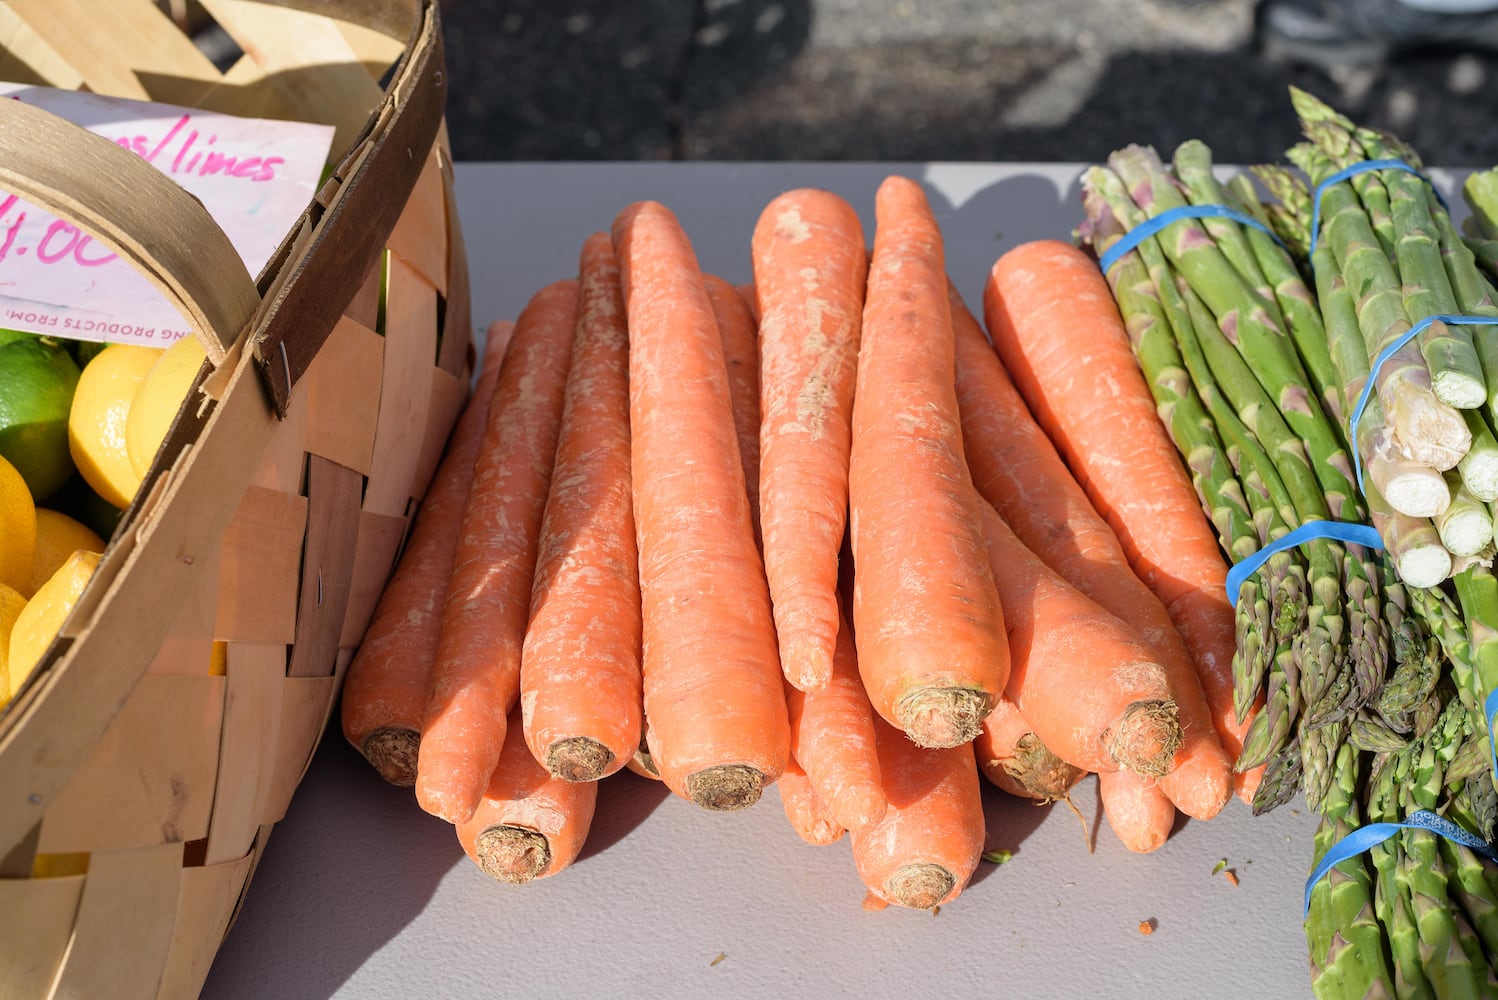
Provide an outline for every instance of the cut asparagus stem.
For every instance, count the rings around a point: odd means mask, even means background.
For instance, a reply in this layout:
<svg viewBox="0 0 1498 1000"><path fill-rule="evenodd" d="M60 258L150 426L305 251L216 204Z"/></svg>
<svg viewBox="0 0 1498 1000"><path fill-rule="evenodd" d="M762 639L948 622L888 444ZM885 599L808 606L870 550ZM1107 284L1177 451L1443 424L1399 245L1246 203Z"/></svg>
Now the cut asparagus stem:
<svg viewBox="0 0 1498 1000"><path fill-rule="evenodd" d="M1455 556L1474 556L1493 542L1493 523L1488 505L1471 494L1463 484L1459 474L1453 471L1445 474L1452 494L1452 501L1445 510L1434 518L1434 524L1443 545Z"/></svg>
<svg viewBox="0 0 1498 1000"><path fill-rule="evenodd" d="M1373 525L1383 539L1387 555L1393 562L1400 579L1411 588L1436 587L1451 575L1453 559L1430 519L1410 517L1389 506L1373 483L1368 481L1365 485Z"/></svg>
<svg viewBox="0 0 1498 1000"><path fill-rule="evenodd" d="M1494 435L1482 410L1462 411L1472 435L1472 446L1457 466L1463 483L1473 496L1488 503L1498 499L1498 438Z"/></svg>

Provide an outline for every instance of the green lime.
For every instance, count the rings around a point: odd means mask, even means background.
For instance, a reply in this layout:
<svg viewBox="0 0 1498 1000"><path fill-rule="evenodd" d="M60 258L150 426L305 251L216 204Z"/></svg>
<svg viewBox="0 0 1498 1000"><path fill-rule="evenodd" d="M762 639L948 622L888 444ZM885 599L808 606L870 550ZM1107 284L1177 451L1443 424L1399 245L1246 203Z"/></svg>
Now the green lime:
<svg viewBox="0 0 1498 1000"><path fill-rule="evenodd" d="M68 444L68 419L80 369L63 345L44 337L24 336L0 344L0 453L20 472L37 503L44 501L59 489L74 472Z"/></svg>
<svg viewBox="0 0 1498 1000"><path fill-rule="evenodd" d="M48 503L49 508L66 514L87 526L106 541L111 538L123 513L95 492L81 475L73 474Z"/></svg>
<svg viewBox="0 0 1498 1000"><path fill-rule="evenodd" d="M105 342L83 341L70 341L69 343L77 363L80 368L84 367L96 356L110 345Z"/></svg>
<svg viewBox="0 0 1498 1000"><path fill-rule="evenodd" d="M0 328L0 347L17 340L36 337L36 334L4 328Z"/></svg>

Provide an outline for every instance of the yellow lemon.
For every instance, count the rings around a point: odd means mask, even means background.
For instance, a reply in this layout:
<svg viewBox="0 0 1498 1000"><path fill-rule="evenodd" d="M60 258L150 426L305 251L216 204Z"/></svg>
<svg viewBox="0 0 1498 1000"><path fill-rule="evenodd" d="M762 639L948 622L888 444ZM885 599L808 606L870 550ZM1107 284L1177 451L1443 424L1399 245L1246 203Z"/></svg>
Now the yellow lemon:
<svg viewBox="0 0 1498 1000"><path fill-rule="evenodd" d="M220 640L215 640L212 645L210 653L209 670L209 676L225 676L227 672L227 642Z"/></svg>
<svg viewBox="0 0 1498 1000"><path fill-rule="evenodd" d="M89 866L90 856L89 852L71 852L67 853L38 853L33 859L32 878L52 878L73 876L86 874Z"/></svg>
<svg viewBox="0 0 1498 1000"><path fill-rule="evenodd" d="M8 647L14 623L28 601L15 589L0 584L0 706L6 705L10 698L10 690L8 662Z"/></svg>
<svg viewBox="0 0 1498 1000"><path fill-rule="evenodd" d="M112 343L85 365L76 387L69 418L68 435L70 452L81 475L98 494L117 508L127 508L141 482L130 461L126 441L127 419L132 400L153 365L163 353L162 349Z"/></svg>
<svg viewBox="0 0 1498 1000"><path fill-rule="evenodd" d="M21 474L4 457L0 455L0 583L20 591L28 589L36 541L36 513L31 494Z"/></svg>
<svg viewBox="0 0 1498 1000"><path fill-rule="evenodd" d="M169 430L206 356L206 352L197 339L190 335L181 338L163 352L153 365L136 393L130 406L126 428L126 446L131 465L138 479L144 477Z"/></svg>
<svg viewBox="0 0 1498 1000"><path fill-rule="evenodd" d="M45 508L36 508L36 544L29 586L22 591L27 596L31 595L61 567L72 553L79 550L102 553L106 544L102 538L87 526L64 513Z"/></svg>
<svg viewBox="0 0 1498 1000"><path fill-rule="evenodd" d="M61 568L39 588L17 617L9 641L9 697L13 698L48 648L89 582L100 560L99 553L79 551L72 553Z"/></svg>

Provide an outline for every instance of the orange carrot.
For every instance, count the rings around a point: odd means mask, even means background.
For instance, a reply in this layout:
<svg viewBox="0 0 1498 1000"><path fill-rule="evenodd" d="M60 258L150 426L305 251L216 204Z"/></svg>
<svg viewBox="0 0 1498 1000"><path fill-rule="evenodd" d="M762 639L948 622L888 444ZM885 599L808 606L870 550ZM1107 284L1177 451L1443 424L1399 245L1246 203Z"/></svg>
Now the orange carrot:
<svg viewBox="0 0 1498 1000"><path fill-rule="evenodd" d="M1235 759L1246 727L1237 721L1232 706L1232 662L1236 644L1234 613L1225 591L1227 562L1188 476L1157 415L1152 395L1133 357L1124 325L1106 282L1093 261L1079 249L1058 241L1035 241L1006 252L992 267L984 292L985 319L995 347L1039 425L1047 431L1091 502L1115 533L1132 568L1162 602L1194 662L1211 724L1226 742L1225 752ZM1189 729L1199 709L1182 701Z"/></svg>
<svg viewBox="0 0 1498 1000"><path fill-rule="evenodd" d="M819 795L806 774L792 757L776 783L783 810L790 825L801 839L813 845L831 844L841 838L846 831Z"/></svg>
<svg viewBox="0 0 1498 1000"><path fill-rule="evenodd" d="M526 741L537 761L558 777L579 781L597 780L618 770L637 751L643 715L640 664L641 616L630 478L628 343L618 269L609 235L597 232L585 241L581 256L577 323L554 466L543 519L519 678Z"/></svg>
<svg viewBox="0 0 1498 1000"><path fill-rule="evenodd" d="M1164 774L1180 742L1179 726L1166 675L1150 647L1125 624L1077 590L1026 548L992 507L985 503L983 509L988 552L1005 606L1012 660L1007 693L1047 747L1067 762L1090 771L1132 770L1152 778Z"/></svg>
<svg viewBox="0 0 1498 1000"><path fill-rule="evenodd" d="M457 545L462 510L465 505L491 399L513 324L498 320L489 327L481 369L472 394L453 430L439 467L426 494L398 564L380 598L358 650L348 668L341 698L341 723L344 736L390 784L405 787L413 785L428 683L438 644L441 605Z"/></svg>
<svg viewBox="0 0 1498 1000"><path fill-rule="evenodd" d="M759 324L760 314L757 292L754 284L750 282L735 286L735 290L739 295L754 318L756 326Z"/></svg>
<svg viewBox="0 0 1498 1000"><path fill-rule="evenodd" d="M438 652L430 680L418 762L416 794L422 809L455 823L465 822L477 807L505 743L506 718L517 697L521 651L526 628L539 534L557 439L576 315L577 281L552 283L536 294L521 313L500 372L466 504L442 612Z"/></svg>
<svg viewBox="0 0 1498 1000"><path fill-rule="evenodd" d="M1135 573L1115 535L1098 514L1032 416L974 318L949 283L958 358L958 392L970 465L980 492L991 499L1024 543L1073 585L1135 629L1152 646L1167 675L1182 723L1183 741L1161 788L1181 810L1198 819L1210 819L1222 809L1233 790L1232 760L1217 733L1192 659L1163 604Z"/></svg>
<svg viewBox="0 0 1498 1000"><path fill-rule="evenodd" d="M760 419L760 368L757 323L738 292L724 280L713 275L704 275L704 282L719 330L727 373L731 408L742 468L744 474L756 544L761 545L759 485L760 451L759 427Z"/></svg>
<svg viewBox="0 0 1498 1000"><path fill-rule="evenodd" d="M1110 828L1127 849L1137 853L1149 853L1164 845L1172 830L1176 813L1173 805L1151 780L1127 771L1104 772L1098 775L1100 799Z"/></svg>
<svg viewBox="0 0 1498 1000"><path fill-rule="evenodd" d="M976 869L984 846L985 826L980 783L971 744L947 748L920 748L881 720L875 720L879 761L888 807L881 821L850 832L855 865L871 896L882 902L926 910L957 898Z"/></svg>
<svg viewBox="0 0 1498 1000"><path fill-rule="evenodd" d="M720 334L692 247L674 215L660 203L644 202L628 206L614 222L613 239L621 270L629 333L633 496L639 552L644 634L644 693L649 749L664 781L673 792L711 809L748 807L784 769L789 753L789 729L767 584L754 539L747 489L738 454Z"/></svg>
<svg viewBox="0 0 1498 1000"><path fill-rule="evenodd" d="M1045 746L1013 701L1006 696L1000 698L994 710L985 718L983 727L974 742L975 755L982 774L992 783L1009 794L1046 803L1064 799L1087 772L1064 761Z"/></svg>
<svg viewBox="0 0 1498 1000"><path fill-rule="evenodd" d="M759 435L763 452L760 475L765 567L771 593L782 664L788 682L802 690L814 690L829 682L838 629L836 585L838 554L846 529L851 422L868 260L863 231L856 212L841 198L826 191L801 188L777 196L762 211L751 239L756 295L761 312L760 335L762 415Z"/></svg>
<svg viewBox="0 0 1498 1000"><path fill-rule="evenodd" d="M861 676L877 712L923 746L953 746L973 739L1009 676L1009 658L1002 610L987 559L978 502L964 459L954 385L953 334L947 298L941 235L920 185L903 177L889 177L877 190L875 243L868 278L857 374L850 459L850 521L855 570L853 621Z"/></svg>
<svg viewBox="0 0 1498 1000"><path fill-rule="evenodd" d="M594 814L598 787L596 782L571 782L553 776L536 763L522 735L523 726L517 710L510 717L504 749L476 810L468 820L456 826L457 837L466 854L487 874L502 882L519 884L556 874L574 862L588 835Z"/></svg>
<svg viewBox="0 0 1498 1000"><path fill-rule="evenodd" d="M790 720L792 757L805 772L821 798L841 826L852 830L880 820L886 808L875 743L874 714L859 675L853 636L839 612L840 625L830 679L821 689L805 692L786 684L786 697Z"/></svg>

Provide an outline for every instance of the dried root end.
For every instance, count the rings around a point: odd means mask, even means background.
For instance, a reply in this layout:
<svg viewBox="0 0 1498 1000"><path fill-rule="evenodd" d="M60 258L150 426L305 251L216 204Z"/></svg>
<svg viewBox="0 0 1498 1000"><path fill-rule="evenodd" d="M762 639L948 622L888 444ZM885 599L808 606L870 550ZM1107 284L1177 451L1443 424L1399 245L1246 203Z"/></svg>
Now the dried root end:
<svg viewBox="0 0 1498 1000"><path fill-rule="evenodd" d="M542 876L551 863L551 853L548 841L544 835L533 830L514 826L500 825L483 830L476 838L476 861L484 872L499 881L514 884L523 884Z"/></svg>
<svg viewBox="0 0 1498 1000"><path fill-rule="evenodd" d="M735 764L711 767L690 775L686 779L686 790L689 798L696 804L715 811L733 811L749 807L760 799L765 781L764 774L751 766Z"/></svg>
<svg viewBox="0 0 1498 1000"><path fill-rule="evenodd" d="M1182 741L1177 705L1172 700L1148 700L1131 703L1106 738L1108 753L1119 765L1145 777L1160 777L1169 772L1173 764L1174 756Z"/></svg>
<svg viewBox="0 0 1498 1000"><path fill-rule="evenodd" d="M1066 799L1071 789L1085 776L1086 772L1064 761L1052 752L1033 734L1025 734L1016 743L1014 756L995 761L986 769L997 785L1011 794L1032 799L1044 804Z"/></svg>
<svg viewBox="0 0 1498 1000"><path fill-rule="evenodd" d="M420 731L406 727L389 726L376 729L367 736L360 750L369 762L388 783L400 787L413 787L416 781L418 752L420 741Z"/></svg>
<svg viewBox="0 0 1498 1000"><path fill-rule="evenodd" d="M910 693L895 706L896 719L900 727L917 746L932 748L954 747L973 740L981 730L982 722L993 708L993 697L986 692L968 688L929 688Z"/></svg>
<svg viewBox="0 0 1498 1000"><path fill-rule="evenodd" d="M928 863L903 865L885 880L884 890L888 897L900 905L916 909L931 909L942 903L957 885L957 879L952 873L940 865Z"/></svg>
<svg viewBox="0 0 1498 1000"><path fill-rule="evenodd" d="M555 777L574 782L596 781L603 777L615 760L614 753L597 740L587 737L575 737L557 741L550 746L547 752L546 767Z"/></svg>

